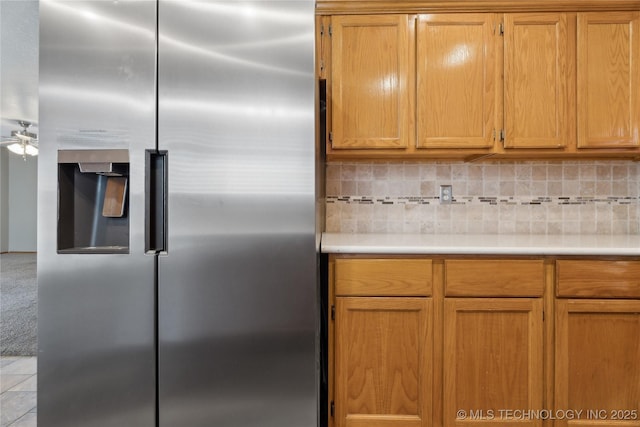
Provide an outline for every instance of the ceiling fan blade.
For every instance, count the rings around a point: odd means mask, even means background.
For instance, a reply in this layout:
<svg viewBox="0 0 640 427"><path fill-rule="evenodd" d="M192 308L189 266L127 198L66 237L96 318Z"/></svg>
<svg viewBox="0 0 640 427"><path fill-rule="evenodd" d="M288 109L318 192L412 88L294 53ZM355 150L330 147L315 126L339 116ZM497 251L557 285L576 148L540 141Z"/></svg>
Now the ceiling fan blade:
<svg viewBox="0 0 640 427"><path fill-rule="evenodd" d="M25 123L29 125L29 126L36 127L38 126L38 122L26 119L12 118L3 117L1 120L4 123L13 127L22 127L22 124Z"/></svg>
<svg viewBox="0 0 640 427"><path fill-rule="evenodd" d="M0 146L10 145L11 144L19 142L19 139L17 138L2 138L4 139L0 140Z"/></svg>

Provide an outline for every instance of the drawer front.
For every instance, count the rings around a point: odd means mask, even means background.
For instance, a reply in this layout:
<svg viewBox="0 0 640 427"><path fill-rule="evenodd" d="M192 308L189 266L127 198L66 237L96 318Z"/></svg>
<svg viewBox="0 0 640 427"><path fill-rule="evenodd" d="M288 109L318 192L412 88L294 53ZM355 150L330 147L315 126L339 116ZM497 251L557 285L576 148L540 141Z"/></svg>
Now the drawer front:
<svg viewBox="0 0 640 427"><path fill-rule="evenodd" d="M335 259L335 293L339 296L430 296L432 292L432 261L423 259Z"/></svg>
<svg viewBox="0 0 640 427"><path fill-rule="evenodd" d="M544 291L544 260L445 260L445 296L474 297L484 296L489 297L535 297L542 296Z"/></svg>
<svg viewBox="0 0 640 427"><path fill-rule="evenodd" d="M557 276L557 296L561 297L626 298L640 298L640 261L562 260L558 260L556 272Z"/></svg>

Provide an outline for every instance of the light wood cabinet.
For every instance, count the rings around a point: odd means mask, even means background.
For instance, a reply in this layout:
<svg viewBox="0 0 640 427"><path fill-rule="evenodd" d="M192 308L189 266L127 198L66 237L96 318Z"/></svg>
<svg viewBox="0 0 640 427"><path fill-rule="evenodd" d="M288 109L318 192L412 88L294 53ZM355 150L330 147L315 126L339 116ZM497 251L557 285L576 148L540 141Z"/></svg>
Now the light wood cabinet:
<svg viewBox="0 0 640 427"><path fill-rule="evenodd" d="M332 116L331 147L335 149L362 149L383 148L404 149L412 142L410 125L412 124L409 85L409 32L407 15L377 15L357 16L337 16L332 18L332 79L331 108Z"/></svg>
<svg viewBox="0 0 640 427"><path fill-rule="evenodd" d="M507 409L543 409L543 346L542 299L486 298L446 298L444 304L444 420L445 427L480 425L502 425L510 421L525 426L540 426L540 420L533 419L528 421L509 419L509 413L500 411ZM459 410L465 411L463 417L458 414Z"/></svg>
<svg viewBox="0 0 640 427"><path fill-rule="evenodd" d="M432 300L427 298L353 297L337 297L335 320L336 381L335 388L335 407L336 427L425 427L431 425L432 326L431 311Z"/></svg>
<svg viewBox="0 0 640 427"><path fill-rule="evenodd" d="M444 355L443 375L444 403L444 427L476 425L502 425L506 422L516 422L520 425L540 426L539 420L516 420L504 409L543 409L544 352L543 299L545 284L544 260L520 260L506 259L484 260L462 259L444 259ZM531 298L511 298L514 296ZM461 417L458 411L464 411Z"/></svg>
<svg viewBox="0 0 640 427"><path fill-rule="evenodd" d="M428 259L336 259L335 264L335 294L342 296L430 296L432 292L432 261Z"/></svg>
<svg viewBox="0 0 640 427"><path fill-rule="evenodd" d="M578 13L577 24L577 48L578 60L577 73L578 89L577 94L578 116L578 148L595 148L636 147L640 146L640 12L634 12Z"/></svg>
<svg viewBox="0 0 640 427"><path fill-rule="evenodd" d="M497 98L499 78L495 32L498 20L496 14L431 14L418 16L416 33L417 123L417 147L422 148L489 148L493 147L497 123Z"/></svg>
<svg viewBox="0 0 640 427"><path fill-rule="evenodd" d="M331 255L329 261L329 365L329 401L333 403L328 427L444 426L453 427L518 425L532 427L549 425L549 416L556 427L640 427L640 257L578 259L574 257L375 256Z"/></svg>
<svg viewBox="0 0 640 427"><path fill-rule="evenodd" d="M582 412L580 419L571 421L564 419L556 421L555 427L574 426L640 426L640 300L597 300L559 299L556 304L555 407L559 409L569 409Z"/></svg>
<svg viewBox="0 0 640 427"><path fill-rule="evenodd" d="M327 148L328 158L460 158L470 160L481 158L526 158L571 157L640 158L640 11L612 11L582 12L580 8L558 12L522 5L517 13L420 13L414 14L338 15L331 17L330 82L330 138Z"/></svg>
<svg viewBox="0 0 640 427"><path fill-rule="evenodd" d="M416 23L417 65L417 144L419 148L493 148L495 144L501 144L506 149L540 148L545 149L563 148L572 144L575 132L571 133L570 123L575 122L570 108L574 106L570 82L574 69L568 36L569 29L576 31L566 13L541 13L491 14L441 14L419 15Z"/></svg>
<svg viewBox="0 0 640 427"><path fill-rule="evenodd" d="M544 292L544 264L543 260L496 259L494 260L444 259L445 273L445 297L541 297Z"/></svg>
<svg viewBox="0 0 640 427"><path fill-rule="evenodd" d="M571 101L573 93L570 89L570 66L571 60L568 39L569 20L566 13L522 13L522 14L504 14L504 110L505 148L563 148L570 142L570 112L569 107L574 105Z"/></svg>
<svg viewBox="0 0 640 427"><path fill-rule="evenodd" d="M556 264L557 288L557 296L562 297L585 298L631 298L640 299L640 261L636 260L559 260Z"/></svg>
<svg viewBox="0 0 640 427"><path fill-rule="evenodd" d="M333 263L333 290L335 294L334 325L335 365L335 425L339 427L431 427L432 413L432 390L433 322L431 294L432 286L432 264L430 259L406 259L392 258L362 259L338 258Z"/></svg>
<svg viewBox="0 0 640 427"><path fill-rule="evenodd" d="M640 260L558 260L556 270L558 299L556 300L555 407L562 409L566 408L583 412L578 420L558 420L555 426L609 426L613 425L640 426L640 299Z"/></svg>

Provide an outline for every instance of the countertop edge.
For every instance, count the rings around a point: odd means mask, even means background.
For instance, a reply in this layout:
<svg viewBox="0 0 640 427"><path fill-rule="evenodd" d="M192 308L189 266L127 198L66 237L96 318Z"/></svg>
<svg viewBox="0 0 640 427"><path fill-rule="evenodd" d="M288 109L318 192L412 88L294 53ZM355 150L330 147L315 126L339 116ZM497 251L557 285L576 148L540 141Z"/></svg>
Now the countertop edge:
<svg viewBox="0 0 640 427"><path fill-rule="evenodd" d="M509 255L566 256L640 256L640 235L564 235L560 236L540 235L442 235L364 234L323 233L321 244L321 253L350 254L458 255ZM433 240L444 241L441 245Z"/></svg>

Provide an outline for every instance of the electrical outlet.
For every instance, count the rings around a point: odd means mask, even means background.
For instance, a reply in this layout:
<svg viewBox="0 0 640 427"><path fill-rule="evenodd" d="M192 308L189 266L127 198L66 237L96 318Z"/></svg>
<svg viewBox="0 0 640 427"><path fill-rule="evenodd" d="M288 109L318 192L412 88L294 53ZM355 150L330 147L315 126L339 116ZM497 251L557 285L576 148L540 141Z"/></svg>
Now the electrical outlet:
<svg viewBox="0 0 640 427"><path fill-rule="evenodd" d="M440 204L451 204L453 200L453 196L452 185L440 185L440 195L439 193Z"/></svg>

